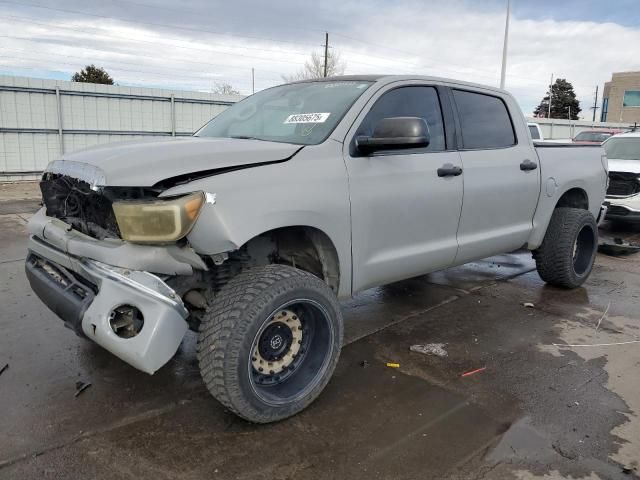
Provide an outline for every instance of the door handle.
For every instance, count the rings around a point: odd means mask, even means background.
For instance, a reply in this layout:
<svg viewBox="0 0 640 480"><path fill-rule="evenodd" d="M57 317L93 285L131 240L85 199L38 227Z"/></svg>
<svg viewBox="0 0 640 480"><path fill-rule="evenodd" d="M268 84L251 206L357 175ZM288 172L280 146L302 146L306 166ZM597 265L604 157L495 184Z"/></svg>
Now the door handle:
<svg viewBox="0 0 640 480"><path fill-rule="evenodd" d="M520 169L523 171L529 171L537 169L538 165L534 162L528 159L525 159L520 165Z"/></svg>
<svg viewBox="0 0 640 480"><path fill-rule="evenodd" d="M437 169L437 173L439 177L444 177L457 176L461 175L463 171L461 167L448 163Z"/></svg>

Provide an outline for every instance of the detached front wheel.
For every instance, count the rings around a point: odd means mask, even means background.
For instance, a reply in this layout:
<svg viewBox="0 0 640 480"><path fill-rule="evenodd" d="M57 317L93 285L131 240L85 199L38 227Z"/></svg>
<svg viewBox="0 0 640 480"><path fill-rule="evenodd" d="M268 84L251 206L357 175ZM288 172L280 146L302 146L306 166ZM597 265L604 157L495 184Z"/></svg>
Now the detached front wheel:
<svg viewBox="0 0 640 480"><path fill-rule="evenodd" d="M598 230L596 222L592 214L586 210L574 208L556 208L553 213L542 244L534 253L538 273L543 280L552 285L567 288L575 288L581 285L588 277L593 267L598 246Z"/></svg>
<svg viewBox="0 0 640 480"><path fill-rule="evenodd" d="M323 281L306 272L284 265L270 265L243 272L229 282L216 296L211 309L202 320L198 343L198 358L202 377L211 394L225 406L242 418L257 423L275 422L298 413L316 399L328 382L338 361L343 335L343 322L336 296Z"/></svg>

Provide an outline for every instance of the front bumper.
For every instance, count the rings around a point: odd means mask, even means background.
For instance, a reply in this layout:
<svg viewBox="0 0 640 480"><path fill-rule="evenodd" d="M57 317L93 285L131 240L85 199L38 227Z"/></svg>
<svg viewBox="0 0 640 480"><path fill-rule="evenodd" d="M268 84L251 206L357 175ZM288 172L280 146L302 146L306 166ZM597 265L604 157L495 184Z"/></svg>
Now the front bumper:
<svg viewBox="0 0 640 480"><path fill-rule="evenodd" d="M607 197L605 201L607 208L606 218L613 220L636 221L640 221L640 195L634 195L634 196L618 198L614 197Z"/></svg>
<svg viewBox="0 0 640 480"><path fill-rule="evenodd" d="M74 256L58 249L37 237L32 236L29 241L29 255L25 268L32 289L44 303L78 333L83 334L137 369L152 374L173 357L188 328L186 320L188 312L179 296L159 278L151 273L114 267L97 261ZM115 309L124 305L136 307L142 314L144 323L138 334L127 339L118 335L111 325L110 316Z"/></svg>

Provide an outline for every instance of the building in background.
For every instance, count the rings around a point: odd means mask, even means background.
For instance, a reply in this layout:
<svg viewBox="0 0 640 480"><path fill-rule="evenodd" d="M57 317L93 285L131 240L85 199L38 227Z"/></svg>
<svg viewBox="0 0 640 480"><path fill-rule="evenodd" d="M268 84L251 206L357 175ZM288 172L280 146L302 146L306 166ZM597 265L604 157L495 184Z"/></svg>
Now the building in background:
<svg viewBox="0 0 640 480"><path fill-rule="evenodd" d="M640 71L633 72L621 72L613 73L611 81L605 83L604 87L600 120L603 122L617 122L632 123L636 122L640 123Z"/></svg>

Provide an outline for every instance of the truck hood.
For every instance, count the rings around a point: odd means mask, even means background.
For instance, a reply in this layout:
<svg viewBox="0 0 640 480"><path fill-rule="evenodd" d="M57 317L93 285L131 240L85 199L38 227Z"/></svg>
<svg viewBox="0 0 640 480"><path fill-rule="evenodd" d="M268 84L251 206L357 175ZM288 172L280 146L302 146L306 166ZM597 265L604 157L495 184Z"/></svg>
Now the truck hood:
<svg viewBox="0 0 640 480"><path fill-rule="evenodd" d="M608 158L609 172L627 172L631 173L640 174L640 160L622 160Z"/></svg>
<svg viewBox="0 0 640 480"><path fill-rule="evenodd" d="M216 170L283 161L290 158L302 148L300 145L254 140L198 137L172 138L125 142L94 147L65 155L62 159L51 162L45 171L64 174L86 181L93 186L120 186L151 187L164 180L192 175L199 176L214 174Z"/></svg>

